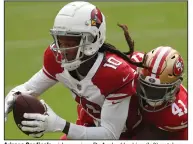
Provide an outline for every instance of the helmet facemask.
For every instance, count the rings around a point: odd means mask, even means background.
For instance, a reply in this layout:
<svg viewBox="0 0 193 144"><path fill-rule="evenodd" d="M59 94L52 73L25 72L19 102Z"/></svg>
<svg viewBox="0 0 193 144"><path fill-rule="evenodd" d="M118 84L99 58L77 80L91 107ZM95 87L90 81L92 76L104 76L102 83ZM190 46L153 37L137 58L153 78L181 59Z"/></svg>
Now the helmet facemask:
<svg viewBox="0 0 193 144"><path fill-rule="evenodd" d="M54 40L54 45L51 47L53 51L57 62L61 64L61 66L70 71L77 69L83 61L82 60L85 55L84 53L85 49L86 46L90 45L91 41L94 39L89 33L73 32L61 31L57 31L53 29L51 29L50 32ZM70 41L72 42L69 42Z"/></svg>
<svg viewBox="0 0 193 144"><path fill-rule="evenodd" d="M160 111L169 106L170 106L175 99L175 96L176 94L179 90L180 85L182 81L182 79L178 79L178 80L170 84L157 84L156 82L152 83L150 83L144 80L140 74L139 76L137 86L137 94L139 97L141 107L146 111L151 112L155 112ZM153 79L151 80L157 80L155 79ZM159 79L157 79L158 80L159 83ZM150 105L150 107L147 106Z"/></svg>
<svg viewBox="0 0 193 144"><path fill-rule="evenodd" d="M174 49L172 47L166 46L159 46L146 54L144 59L143 64L146 67L140 68L138 70L139 76L136 91L137 89L137 94L139 97L140 102L140 106L146 111L151 112L155 112L160 111L171 105L175 100L178 92L179 92L181 83L182 83L183 78L184 66L183 60L179 53Z"/></svg>

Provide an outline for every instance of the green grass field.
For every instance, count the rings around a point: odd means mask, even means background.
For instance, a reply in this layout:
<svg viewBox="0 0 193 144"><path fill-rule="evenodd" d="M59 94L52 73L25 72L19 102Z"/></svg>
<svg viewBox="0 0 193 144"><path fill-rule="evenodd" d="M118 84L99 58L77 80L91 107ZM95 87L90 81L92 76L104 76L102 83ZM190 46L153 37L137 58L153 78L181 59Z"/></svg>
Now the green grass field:
<svg viewBox="0 0 193 144"><path fill-rule="evenodd" d="M106 16L107 26L107 41L118 47L123 51L127 51L128 49L122 30L115 24L119 23L117 22L127 24L132 37L135 41L135 49L141 51L147 51L161 45L169 45L175 48L180 52L184 59L186 68L184 79L184 84L187 88L187 4L184 2L168 2L164 3L156 2L137 2L97 2L96 4ZM52 28L55 16L59 10L64 6L65 2L5 2L5 95L14 87L26 81L36 72L42 67L43 54L46 47L52 42L52 38L49 33L49 29ZM75 122L76 118L76 105L68 89L64 88L61 84L57 84L57 85L45 92L42 97L53 109L59 115L69 121ZM5 125L5 139L33 139L25 135L16 127L11 112ZM61 135L61 133L50 134L50 132L40 139L58 139Z"/></svg>

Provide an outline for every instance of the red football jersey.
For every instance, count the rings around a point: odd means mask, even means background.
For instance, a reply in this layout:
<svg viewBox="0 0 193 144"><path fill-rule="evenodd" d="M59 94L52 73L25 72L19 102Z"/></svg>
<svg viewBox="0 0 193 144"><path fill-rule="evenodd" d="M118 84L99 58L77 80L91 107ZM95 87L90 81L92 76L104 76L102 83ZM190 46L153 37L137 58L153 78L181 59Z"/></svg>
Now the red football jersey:
<svg viewBox="0 0 193 144"><path fill-rule="evenodd" d="M186 128L187 128L188 115L187 106L188 104L187 99L188 93L187 95L187 91L181 84L180 89L181 90L177 93L175 101L172 105L160 111L156 112L149 112L143 111L143 118L146 122L155 124L155 125L161 129L173 132L182 130Z"/></svg>
<svg viewBox="0 0 193 144"><path fill-rule="evenodd" d="M187 129L188 123L187 125L188 119L188 109L187 111L188 103L188 94L186 89L185 89L182 84L180 87L180 91L176 94L176 98L174 103L170 106L160 111L156 112L151 112L141 111L143 119L144 122L156 125L157 127L163 130L172 132L169 137L171 139L175 140L182 139L186 140L188 136ZM135 52L132 57L132 60L138 62L142 61L143 57L143 53L137 52ZM136 70L138 68L135 66L131 65L132 68Z"/></svg>

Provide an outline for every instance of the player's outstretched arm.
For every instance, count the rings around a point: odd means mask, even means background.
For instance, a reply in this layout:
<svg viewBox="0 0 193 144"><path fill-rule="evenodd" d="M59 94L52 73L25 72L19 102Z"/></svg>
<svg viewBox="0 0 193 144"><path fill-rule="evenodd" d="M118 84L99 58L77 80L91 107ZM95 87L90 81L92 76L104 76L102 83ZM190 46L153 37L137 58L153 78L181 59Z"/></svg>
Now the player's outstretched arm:
<svg viewBox="0 0 193 144"><path fill-rule="evenodd" d="M17 92L21 92L21 93L33 96L38 96L42 94L45 91L52 86L58 82L56 81L51 79L44 74L42 70L41 70L38 72L33 76L26 82L25 83L18 86L17 86L10 91L5 98L5 121L7 120L7 116L10 111L12 111L12 106L14 102L14 96Z"/></svg>
<svg viewBox="0 0 193 144"><path fill-rule="evenodd" d="M102 109L101 116L101 124L97 127L86 127L70 123L63 119L53 112L53 111L44 101L40 101L45 105L46 105L47 111L47 113L43 115L39 114L24 114L24 118L29 119L29 121L26 120L22 122L23 128L22 126L22 131L33 132L37 134L31 134L32 137L40 137L46 132L63 132L71 139L119 139L121 133L124 127L127 117L127 113L129 112L125 109L128 109L130 101L130 97L126 97L126 98L120 100L115 104L110 100L105 100L105 102Z"/></svg>

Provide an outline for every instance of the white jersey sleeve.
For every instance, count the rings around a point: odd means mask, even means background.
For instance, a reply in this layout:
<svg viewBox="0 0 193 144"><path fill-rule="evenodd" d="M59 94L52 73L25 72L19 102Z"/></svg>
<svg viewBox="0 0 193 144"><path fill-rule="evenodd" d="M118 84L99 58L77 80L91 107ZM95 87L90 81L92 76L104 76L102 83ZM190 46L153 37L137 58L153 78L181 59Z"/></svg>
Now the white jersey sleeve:
<svg viewBox="0 0 193 144"><path fill-rule="evenodd" d="M34 91L35 94L40 95L48 89L57 83L57 81L56 81L52 79L51 79L46 75L45 74L42 69L39 71L34 75L29 80L22 85L26 88L25 89Z"/></svg>
<svg viewBox="0 0 193 144"><path fill-rule="evenodd" d="M110 131L115 139L119 139L120 135L122 132L124 128L128 115L129 108L131 96L125 98L113 101L111 100L105 100L104 104L102 108L101 117L101 126L104 127Z"/></svg>
<svg viewBox="0 0 193 144"><path fill-rule="evenodd" d="M10 91L8 95L11 93L13 93L19 91L23 92L25 91L29 91L29 90L33 91L32 95L34 96L38 96L42 94L45 91L51 87L58 82L56 81L52 79L51 79L46 75L45 74L42 69L35 74L26 82L25 83L18 86L14 88Z"/></svg>
<svg viewBox="0 0 193 144"><path fill-rule="evenodd" d="M124 128L128 114L128 111L131 97L130 96L123 99L116 101L108 100L106 99L102 108L101 115L101 125L98 127L86 127L73 124L70 125L68 136L71 139L119 139L120 136L122 131Z"/></svg>

